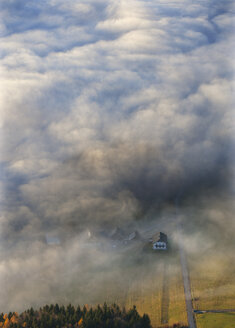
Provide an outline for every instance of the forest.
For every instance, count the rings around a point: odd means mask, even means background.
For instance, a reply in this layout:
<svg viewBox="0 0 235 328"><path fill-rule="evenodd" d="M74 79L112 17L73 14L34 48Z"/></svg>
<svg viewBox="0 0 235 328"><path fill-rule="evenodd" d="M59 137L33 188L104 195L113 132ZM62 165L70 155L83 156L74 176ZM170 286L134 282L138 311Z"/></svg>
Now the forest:
<svg viewBox="0 0 235 328"><path fill-rule="evenodd" d="M67 306L60 306L57 304L46 305L38 310L31 308L19 314L16 312L9 312L8 314L0 313L0 327L9 328L79 328L152 328L150 320L147 314L140 315L134 305L132 309L126 310L126 307L121 308L115 304L108 306L105 302L104 306L88 307L88 305L74 307L71 303ZM166 325L164 328L188 328L182 326L179 324L175 324L171 327Z"/></svg>

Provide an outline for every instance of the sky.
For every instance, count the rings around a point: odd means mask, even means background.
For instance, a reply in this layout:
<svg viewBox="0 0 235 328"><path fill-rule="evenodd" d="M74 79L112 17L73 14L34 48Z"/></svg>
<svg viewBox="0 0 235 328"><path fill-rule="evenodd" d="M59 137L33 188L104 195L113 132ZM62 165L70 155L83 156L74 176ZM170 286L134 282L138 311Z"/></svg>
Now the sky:
<svg viewBox="0 0 235 328"><path fill-rule="evenodd" d="M223 238L229 238L234 222L232 214L234 194L234 99L232 95L234 84L233 76L234 66L234 8L232 1L154 0L40 0L0 0L1 65L0 122L0 282L4 296L0 301L0 306L7 310L18 305L21 299L25 307L35 303L31 290L44 278L54 274L48 266L52 262L56 268L61 260L59 251L46 248L43 241L47 233L70 241L71 254L82 253L78 236L84 229L123 226L155 216L157 220L164 209L175 204L182 207L200 208L204 215L192 219L196 225L211 222L222 231ZM57 300L49 277L44 289L37 289L36 294L41 303L48 300L48 289L53 301ZM72 256L66 265L71 269L73 261ZM56 281L57 287L61 282L59 277Z"/></svg>

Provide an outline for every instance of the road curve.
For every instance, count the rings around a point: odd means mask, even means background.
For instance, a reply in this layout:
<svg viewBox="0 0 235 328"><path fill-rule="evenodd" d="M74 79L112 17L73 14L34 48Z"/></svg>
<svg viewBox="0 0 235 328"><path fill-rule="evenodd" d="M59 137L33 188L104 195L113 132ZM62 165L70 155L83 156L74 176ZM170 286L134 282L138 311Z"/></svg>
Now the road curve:
<svg viewBox="0 0 235 328"><path fill-rule="evenodd" d="M196 323L194 318L194 314L193 310L191 293L190 280L188 270L186 255L183 246L181 242L179 245L180 259L182 271L183 281L184 286L185 298L187 314L189 328L196 328Z"/></svg>

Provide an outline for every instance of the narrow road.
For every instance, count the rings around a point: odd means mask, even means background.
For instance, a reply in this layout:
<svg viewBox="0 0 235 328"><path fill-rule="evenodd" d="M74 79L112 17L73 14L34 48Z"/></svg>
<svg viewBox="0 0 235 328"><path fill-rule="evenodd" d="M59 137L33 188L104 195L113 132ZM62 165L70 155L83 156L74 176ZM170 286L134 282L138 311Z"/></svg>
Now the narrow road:
<svg viewBox="0 0 235 328"><path fill-rule="evenodd" d="M189 328L196 328L196 323L194 317L194 313L192 304L191 289L190 284L190 280L188 270L186 255L182 243L179 244L180 259L182 271L183 281L184 286L185 298L187 314Z"/></svg>

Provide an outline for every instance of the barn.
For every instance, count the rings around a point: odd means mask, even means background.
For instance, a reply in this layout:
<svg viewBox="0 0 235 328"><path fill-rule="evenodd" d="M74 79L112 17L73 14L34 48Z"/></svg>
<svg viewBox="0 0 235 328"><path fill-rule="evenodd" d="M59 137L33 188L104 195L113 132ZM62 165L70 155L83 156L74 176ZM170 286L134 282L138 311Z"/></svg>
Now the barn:
<svg viewBox="0 0 235 328"><path fill-rule="evenodd" d="M162 232L158 232L154 234L150 241L151 241L152 245L152 249L155 250L167 250L167 235L164 233Z"/></svg>

